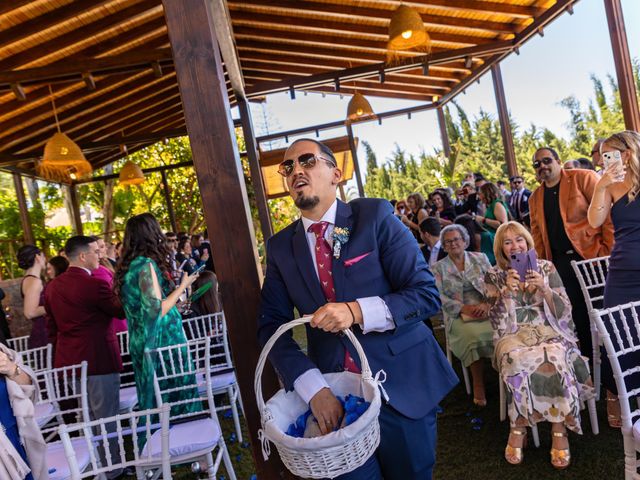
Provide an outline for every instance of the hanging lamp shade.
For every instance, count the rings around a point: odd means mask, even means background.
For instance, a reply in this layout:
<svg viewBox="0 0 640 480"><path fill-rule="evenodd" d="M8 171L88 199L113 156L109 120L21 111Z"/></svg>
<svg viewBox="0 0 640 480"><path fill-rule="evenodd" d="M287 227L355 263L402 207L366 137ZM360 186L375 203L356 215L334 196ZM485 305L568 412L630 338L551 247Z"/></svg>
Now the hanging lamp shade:
<svg viewBox="0 0 640 480"><path fill-rule="evenodd" d="M50 180L68 182L89 174L94 170L91 165L85 158L80 147L65 134L61 132L57 132L48 140L45 146L43 158L36 168L39 175Z"/></svg>
<svg viewBox="0 0 640 480"><path fill-rule="evenodd" d="M394 12L391 18L389 29L389 39L387 44L387 48L390 53L412 49L417 49L427 53L429 52L431 39L424 26L423 20L418 12L414 9L406 5L401 4Z"/></svg>
<svg viewBox="0 0 640 480"><path fill-rule="evenodd" d="M359 92L355 92L348 104L347 115L346 121L349 123L376 118L376 116L368 100Z"/></svg>
<svg viewBox="0 0 640 480"><path fill-rule="evenodd" d="M119 174L119 184L124 186L137 185L142 184L145 180L144 174L140 166L135 163L131 161L127 161L121 170Z"/></svg>

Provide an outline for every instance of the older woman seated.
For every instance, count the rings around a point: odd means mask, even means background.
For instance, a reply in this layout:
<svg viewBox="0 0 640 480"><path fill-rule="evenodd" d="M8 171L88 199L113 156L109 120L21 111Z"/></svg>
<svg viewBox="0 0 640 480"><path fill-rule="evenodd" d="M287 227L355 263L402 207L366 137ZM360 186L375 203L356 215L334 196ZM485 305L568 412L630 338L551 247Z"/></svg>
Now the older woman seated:
<svg viewBox="0 0 640 480"><path fill-rule="evenodd" d="M36 395L35 378L31 370L21 364L19 355L0 343L0 479L31 480L49 479L45 458L46 454L46 445L33 416L33 401Z"/></svg>
<svg viewBox="0 0 640 480"><path fill-rule="evenodd" d="M587 359L581 356L571 316L571 305L557 271L551 262L537 259L537 269L528 269L524 283L518 272L510 266L512 255L528 252L534 247L532 236L520 223L511 221L500 226L496 233L494 248L497 265L486 274L486 290L492 306L489 313L494 330L495 352L495 365L507 389L510 433L504 456L510 464L522 463L526 428L542 421L550 421L552 435L551 464L560 470L570 465L570 454L566 428L581 434L580 415L580 403L594 397Z"/></svg>
<svg viewBox="0 0 640 480"><path fill-rule="evenodd" d="M449 347L455 356L460 359L463 365L470 368L473 382L474 403L479 406L486 406L486 401L483 373L483 358L493 358L492 328L487 318L489 307L484 295L484 276L491 267L487 258L483 253L464 251L470 240L467 230L460 225L454 224L444 228L441 233L441 243L448 256L434 264L433 270L440 293L445 326L449 343Z"/></svg>

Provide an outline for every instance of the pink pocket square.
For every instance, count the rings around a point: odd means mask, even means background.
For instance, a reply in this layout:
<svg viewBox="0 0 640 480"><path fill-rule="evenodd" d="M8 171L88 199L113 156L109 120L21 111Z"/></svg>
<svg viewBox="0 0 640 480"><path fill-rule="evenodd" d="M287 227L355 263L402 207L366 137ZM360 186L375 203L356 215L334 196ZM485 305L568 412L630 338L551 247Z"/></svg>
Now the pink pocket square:
<svg viewBox="0 0 640 480"><path fill-rule="evenodd" d="M365 258L373 252L370 252L372 251L368 252L358 256L344 261L344 267L348 267L352 266L360 261Z"/></svg>

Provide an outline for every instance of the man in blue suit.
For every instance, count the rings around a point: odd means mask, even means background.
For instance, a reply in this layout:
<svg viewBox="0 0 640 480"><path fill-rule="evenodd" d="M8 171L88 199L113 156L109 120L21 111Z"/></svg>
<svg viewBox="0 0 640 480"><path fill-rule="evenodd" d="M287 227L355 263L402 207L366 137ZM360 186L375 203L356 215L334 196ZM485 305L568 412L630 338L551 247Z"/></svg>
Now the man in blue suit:
<svg viewBox="0 0 640 480"><path fill-rule="evenodd" d="M323 435L339 425L343 414L341 406L320 373L360 370L359 359L353 347L340 330L350 328L361 343L374 373L382 369L388 374L384 387L389 397L380 412L381 442L377 452L366 464L343 477L350 479L430 479L435 457L437 404L459 381L424 321L440 310L440 299L434 280L412 235L393 214L391 203L378 199L358 199L347 204L336 199L336 188L342 176L331 150L316 140L302 139L293 143L287 151L278 171L285 177L291 195L302 216L267 242L267 269L262 291L258 335L263 345L278 327L294 318L294 308L302 314L314 316L307 328L308 356L303 353L290 335L283 335L276 343L269 357L288 391L293 389L309 404Z"/></svg>

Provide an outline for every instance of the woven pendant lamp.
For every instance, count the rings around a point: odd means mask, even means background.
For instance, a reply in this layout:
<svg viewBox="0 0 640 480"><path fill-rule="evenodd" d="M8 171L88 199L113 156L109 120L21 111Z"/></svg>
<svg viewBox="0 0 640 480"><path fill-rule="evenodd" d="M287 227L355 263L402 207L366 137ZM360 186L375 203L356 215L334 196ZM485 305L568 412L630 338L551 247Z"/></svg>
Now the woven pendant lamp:
<svg viewBox="0 0 640 480"><path fill-rule="evenodd" d="M84 156L80 147L65 134L61 132L51 87L49 84L49 88L56 126L58 131L49 139L45 145L42 161L36 166L36 170L39 175L47 179L58 182L69 182L90 174L93 170L91 165Z"/></svg>
<svg viewBox="0 0 640 480"><path fill-rule="evenodd" d="M145 177L143 172L139 165L131 161L127 161L123 167L120 171L119 176L119 184L124 186L139 185L145 182Z"/></svg>
<svg viewBox="0 0 640 480"><path fill-rule="evenodd" d="M397 57L397 52L413 49L426 53L430 52L430 46L431 40L420 15L417 11L407 5L401 4L393 13L389 26L389 39L387 44L388 56Z"/></svg>
<svg viewBox="0 0 640 480"><path fill-rule="evenodd" d="M347 112L346 122L351 123L364 120L375 119L376 116L368 100L360 93L356 91L349 102Z"/></svg>

